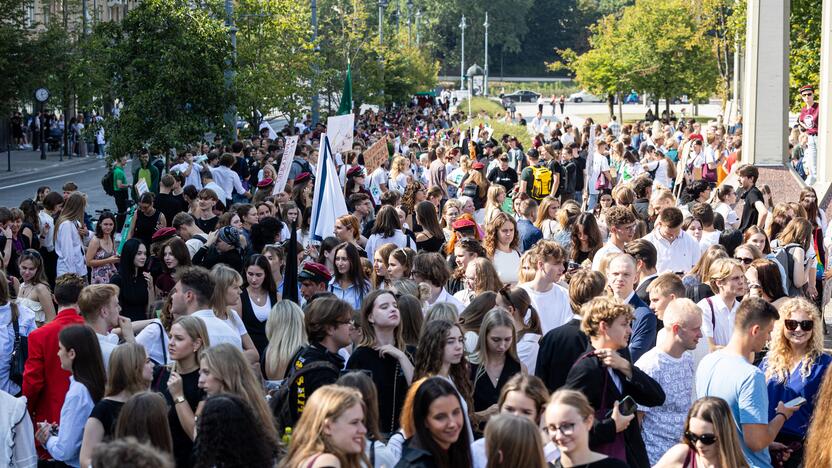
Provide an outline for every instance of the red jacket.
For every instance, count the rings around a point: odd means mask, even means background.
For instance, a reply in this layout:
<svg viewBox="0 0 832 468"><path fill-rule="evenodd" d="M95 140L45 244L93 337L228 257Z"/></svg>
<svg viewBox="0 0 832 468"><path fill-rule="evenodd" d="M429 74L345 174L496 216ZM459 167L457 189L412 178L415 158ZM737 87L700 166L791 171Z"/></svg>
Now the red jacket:
<svg viewBox="0 0 832 468"><path fill-rule="evenodd" d="M85 323L83 319L75 309L62 309L53 321L31 332L28 338L28 358L26 362L23 380L22 391L28 400L28 409L35 422L47 421L51 423L59 423L61 409L69 386L69 378L71 373L62 369L58 355L59 343L58 336L60 331L66 326Z"/></svg>

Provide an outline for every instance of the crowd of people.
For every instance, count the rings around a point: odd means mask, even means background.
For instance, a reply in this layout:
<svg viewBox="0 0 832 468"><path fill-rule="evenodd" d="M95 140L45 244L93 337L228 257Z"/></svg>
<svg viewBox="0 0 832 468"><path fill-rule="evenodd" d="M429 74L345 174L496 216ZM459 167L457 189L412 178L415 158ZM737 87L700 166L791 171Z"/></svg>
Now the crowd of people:
<svg viewBox="0 0 832 468"><path fill-rule="evenodd" d="M318 240L311 225L322 124L262 133L230 144L196 145L166 159L143 149L132 160L118 156L105 180L116 206L92 219L82 187L68 181L58 192L44 186L17 207L0 207L0 428L1 466L142 467L594 467L820 467L832 464L832 447L824 443L830 430L832 379L826 372L832 359L823 350L826 260L832 234L813 188L805 188L796 200L783 200L758 183L759 169L742 161L741 128L672 118L645 123L571 124L568 118L526 127L532 135L495 135L487 124L472 128L445 102L356 115L353 148L335 157L348 213L337 218L331 235ZM378 141L386 142L389 158L369 168L363 154ZM282 157L292 157L286 188L274 190ZM295 132L300 139L295 155L284 155L285 138Z"/></svg>

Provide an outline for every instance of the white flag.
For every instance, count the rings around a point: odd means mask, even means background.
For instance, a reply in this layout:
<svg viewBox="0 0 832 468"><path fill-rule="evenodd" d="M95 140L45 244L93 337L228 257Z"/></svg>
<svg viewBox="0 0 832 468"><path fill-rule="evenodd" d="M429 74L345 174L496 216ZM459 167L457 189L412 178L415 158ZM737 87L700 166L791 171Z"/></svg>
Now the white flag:
<svg viewBox="0 0 832 468"><path fill-rule="evenodd" d="M272 194L273 196L283 191L288 180L288 177L295 154L299 137L296 135L286 137L284 151L280 166L278 170Z"/></svg>
<svg viewBox="0 0 832 468"><path fill-rule="evenodd" d="M277 139L277 135L270 123L265 120L261 122L258 130L261 131L265 128L268 128L268 138L273 140Z"/></svg>
<svg viewBox="0 0 832 468"><path fill-rule="evenodd" d="M343 189L340 183L334 162L334 158L327 135L323 134L321 138L321 143L315 177L315 189L313 198L311 226L310 233L313 240L322 241L325 237L333 236L335 220L340 216L348 214Z"/></svg>

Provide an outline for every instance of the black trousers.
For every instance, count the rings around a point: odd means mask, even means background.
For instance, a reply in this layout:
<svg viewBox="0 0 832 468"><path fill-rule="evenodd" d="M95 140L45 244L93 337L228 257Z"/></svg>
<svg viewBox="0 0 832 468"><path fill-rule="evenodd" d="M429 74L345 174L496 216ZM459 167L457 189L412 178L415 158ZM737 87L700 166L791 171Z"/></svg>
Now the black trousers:
<svg viewBox="0 0 832 468"><path fill-rule="evenodd" d="M119 232L122 230L125 220L128 207L128 203L129 197L128 190L116 190L114 195L117 212L116 217L116 222L117 226L115 232Z"/></svg>

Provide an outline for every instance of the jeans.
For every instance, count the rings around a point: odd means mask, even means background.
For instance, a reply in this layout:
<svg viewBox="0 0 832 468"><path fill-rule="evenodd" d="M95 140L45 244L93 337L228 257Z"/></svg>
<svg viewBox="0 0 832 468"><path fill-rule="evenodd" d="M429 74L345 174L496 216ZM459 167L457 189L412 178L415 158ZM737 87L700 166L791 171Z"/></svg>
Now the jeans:
<svg viewBox="0 0 832 468"><path fill-rule="evenodd" d="M594 194L590 194L588 195L588 199L586 211L591 213L598 204L600 193L596 193Z"/></svg>
<svg viewBox="0 0 832 468"><path fill-rule="evenodd" d="M128 208L128 201L129 197L127 188L122 190L116 190L114 196L117 210L116 217L116 223L117 227L115 232L121 232L125 221Z"/></svg>
<svg viewBox="0 0 832 468"><path fill-rule="evenodd" d="M808 135L808 145L804 152L804 156L803 163L804 169L808 174L806 181L806 185L813 185L817 180L817 135Z"/></svg>

